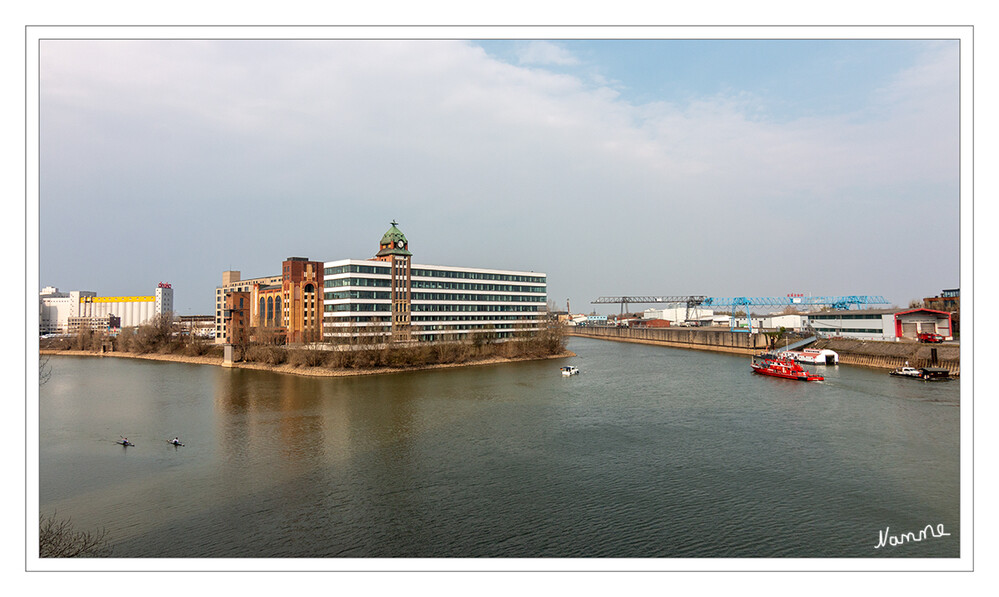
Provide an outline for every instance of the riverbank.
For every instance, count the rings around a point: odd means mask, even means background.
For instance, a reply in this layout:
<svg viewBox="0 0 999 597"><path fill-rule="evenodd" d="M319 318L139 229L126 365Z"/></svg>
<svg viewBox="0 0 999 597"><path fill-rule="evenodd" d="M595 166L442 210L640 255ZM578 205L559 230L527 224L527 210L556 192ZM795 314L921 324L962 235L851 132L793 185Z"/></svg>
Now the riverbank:
<svg viewBox="0 0 999 597"><path fill-rule="evenodd" d="M450 363L403 367L341 368L311 367L287 364L275 365L252 362L234 362L230 368L261 370L295 375L315 377L344 377L396 373L415 371L498 364L523 361L559 359L576 356L572 351L565 350L561 353L539 357L534 356L516 357L493 357L456 363ZM143 354L112 352L100 352L69 350L39 350L40 355L127 358L192 364L222 366L224 360L220 357L149 353Z"/></svg>

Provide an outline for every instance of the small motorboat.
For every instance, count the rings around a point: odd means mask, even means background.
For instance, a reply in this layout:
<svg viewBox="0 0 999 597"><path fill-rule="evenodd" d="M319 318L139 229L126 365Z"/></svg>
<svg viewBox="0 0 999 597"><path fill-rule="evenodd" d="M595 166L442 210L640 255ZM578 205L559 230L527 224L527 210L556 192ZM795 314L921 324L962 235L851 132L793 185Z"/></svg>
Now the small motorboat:
<svg viewBox="0 0 999 597"><path fill-rule="evenodd" d="M825 377L811 373L804 368L789 357L778 354L772 354L768 353L754 356L752 364L752 369L754 373L794 380L803 381L822 381Z"/></svg>
<svg viewBox="0 0 999 597"><path fill-rule="evenodd" d="M905 366L890 372L890 375L904 377L926 380L942 380L949 379L949 370L942 368L925 367L923 368L916 368Z"/></svg>
<svg viewBox="0 0 999 597"><path fill-rule="evenodd" d="M560 368L562 376L569 376L578 374L579 372L578 368L574 366L564 366Z"/></svg>

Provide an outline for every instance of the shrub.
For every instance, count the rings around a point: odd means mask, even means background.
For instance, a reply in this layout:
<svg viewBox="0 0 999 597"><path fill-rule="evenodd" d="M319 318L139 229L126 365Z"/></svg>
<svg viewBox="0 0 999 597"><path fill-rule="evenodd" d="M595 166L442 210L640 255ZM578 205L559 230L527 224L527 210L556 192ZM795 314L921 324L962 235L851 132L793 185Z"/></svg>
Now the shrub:
<svg viewBox="0 0 999 597"><path fill-rule="evenodd" d="M256 362L271 365L278 365L288 361L288 350L277 346L263 346L255 345L249 347L246 351L244 357L246 361Z"/></svg>
<svg viewBox="0 0 999 597"><path fill-rule="evenodd" d="M290 351L289 358L289 363L297 367L303 366L310 367L317 367L322 366L327 362L326 351L315 349L300 349Z"/></svg>
<svg viewBox="0 0 999 597"><path fill-rule="evenodd" d="M183 353L192 356L205 356L212 350L213 346L207 342L199 339L192 339L183 348Z"/></svg>
<svg viewBox="0 0 999 597"><path fill-rule="evenodd" d="M39 516L39 557L43 558L52 557L64 558L75 557L103 557L111 555L111 549L108 544L108 531L105 529L95 532L76 531L69 520L56 519L54 514L48 517Z"/></svg>

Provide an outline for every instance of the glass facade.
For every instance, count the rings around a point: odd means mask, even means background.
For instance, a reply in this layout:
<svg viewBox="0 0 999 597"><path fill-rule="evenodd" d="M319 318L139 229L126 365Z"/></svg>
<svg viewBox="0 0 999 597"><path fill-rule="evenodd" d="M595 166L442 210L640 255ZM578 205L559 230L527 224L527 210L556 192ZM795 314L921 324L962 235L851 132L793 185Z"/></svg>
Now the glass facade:
<svg viewBox="0 0 999 597"><path fill-rule="evenodd" d="M413 264L412 269L411 331L413 341L429 341L468 338L478 334L491 339L510 338L520 331L534 330L545 315L547 303L547 280L545 275L531 272L459 268ZM324 335L326 340L336 342L365 337L376 342L387 340L391 332L390 268L377 263L347 260L327 263L324 268Z"/></svg>

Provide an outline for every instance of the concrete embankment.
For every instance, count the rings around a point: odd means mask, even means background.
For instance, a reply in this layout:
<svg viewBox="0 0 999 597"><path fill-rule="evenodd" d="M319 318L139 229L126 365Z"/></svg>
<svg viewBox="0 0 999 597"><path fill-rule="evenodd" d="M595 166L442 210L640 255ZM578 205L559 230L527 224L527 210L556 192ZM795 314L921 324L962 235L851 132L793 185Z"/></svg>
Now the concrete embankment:
<svg viewBox="0 0 999 597"><path fill-rule="evenodd" d="M683 348L752 355L768 349L769 338L763 335L735 332L728 330L696 328L636 328L614 327L582 327L567 327L567 334L571 336L587 337L618 341L659 345Z"/></svg>
<svg viewBox="0 0 999 597"><path fill-rule="evenodd" d="M857 365L885 369L895 369L906 365L917 368L926 367L937 367L946 369L954 376L960 376L960 346L956 344L924 344L912 341L892 342L884 342L838 339L821 339L809 348L826 348L838 353L841 364ZM935 350L937 359L933 359Z"/></svg>
<svg viewBox="0 0 999 597"><path fill-rule="evenodd" d="M692 349L752 355L768 349L770 339L765 335L714 329L678 328L655 328L569 327L566 332L571 336L586 337L623 342L641 343ZM841 364L864 366L889 370L904 366L906 362L913 367L938 367L947 369L951 375L960 375L960 347L956 345L929 345L910 341L900 342L882 342L834 339L816 341L810 348L827 348L838 353ZM936 360L932 357L936 349Z"/></svg>

